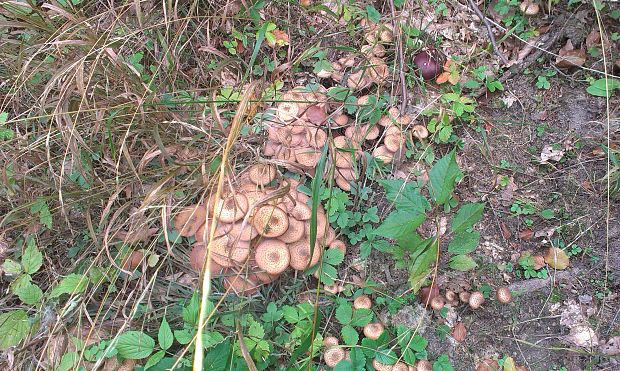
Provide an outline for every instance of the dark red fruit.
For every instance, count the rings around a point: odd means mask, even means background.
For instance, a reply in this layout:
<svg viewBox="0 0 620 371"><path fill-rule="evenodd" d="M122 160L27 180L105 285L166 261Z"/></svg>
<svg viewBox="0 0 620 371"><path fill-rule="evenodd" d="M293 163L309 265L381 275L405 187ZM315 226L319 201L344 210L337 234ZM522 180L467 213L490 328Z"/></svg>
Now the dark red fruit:
<svg viewBox="0 0 620 371"><path fill-rule="evenodd" d="M442 71L442 67L437 53L428 50L424 50L416 55L414 59L414 63L418 68L424 80L432 80L436 78Z"/></svg>

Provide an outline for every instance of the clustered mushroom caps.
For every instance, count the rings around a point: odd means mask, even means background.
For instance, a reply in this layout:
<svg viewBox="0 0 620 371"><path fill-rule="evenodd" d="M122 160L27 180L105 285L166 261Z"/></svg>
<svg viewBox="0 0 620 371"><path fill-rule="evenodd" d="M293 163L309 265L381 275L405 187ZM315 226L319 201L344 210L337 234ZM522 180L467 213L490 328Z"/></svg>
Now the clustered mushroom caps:
<svg viewBox="0 0 620 371"><path fill-rule="evenodd" d="M213 195L205 200L204 204L193 205L182 209L174 219L175 228L184 236L194 235L196 241L189 255L190 266L195 270L201 272L208 256L208 249L211 249L210 273L214 276L224 275L224 287L239 295L251 295L256 293L261 285L272 282L289 268L296 270L304 270L317 264L324 249L328 246L346 247L342 241L335 239L335 231L328 225L325 210L320 206L317 211L317 240L311 255L309 231L312 211L307 204L309 197L297 191L298 181L289 180L290 186L288 193L283 196L277 194L282 188L276 188L276 166L266 164L256 164L235 178L236 184L225 189L219 200ZM208 241L214 222L216 227L213 239ZM325 242L330 239L330 246Z"/></svg>

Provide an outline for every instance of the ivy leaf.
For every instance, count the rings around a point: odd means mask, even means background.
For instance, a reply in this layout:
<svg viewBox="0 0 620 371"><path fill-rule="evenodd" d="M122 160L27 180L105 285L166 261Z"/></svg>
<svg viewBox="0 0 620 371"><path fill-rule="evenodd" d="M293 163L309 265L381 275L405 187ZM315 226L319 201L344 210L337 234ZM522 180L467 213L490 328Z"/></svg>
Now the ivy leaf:
<svg viewBox="0 0 620 371"><path fill-rule="evenodd" d="M416 228L420 226L424 221L426 217L425 213L397 210L391 212L381 225L375 231L376 235L393 239L398 239L414 232Z"/></svg>
<svg viewBox="0 0 620 371"><path fill-rule="evenodd" d="M342 302L337 308L335 314L336 318L341 324L346 325L350 323L352 319L353 313L353 309L350 303L346 302Z"/></svg>
<svg viewBox="0 0 620 371"><path fill-rule="evenodd" d="M14 310L12 311L0 314L0 338L0 350L5 350L20 343L27 336L30 329L30 326L27 313L23 310Z"/></svg>
<svg viewBox="0 0 620 371"><path fill-rule="evenodd" d="M466 255L455 255L450 261L449 266L453 269L460 271L468 271L473 269L478 266L472 258Z"/></svg>
<svg viewBox="0 0 620 371"><path fill-rule="evenodd" d="M449 199L451 194L454 190L456 180L462 177L463 175L456 162L455 151L453 150L447 155L440 159L429 172L428 190L431 197L437 204L442 205Z"/></svg>
<svg viewBox="0 0 620 371"><path fill-rule="evenodd" d="M76 294L81 293L85 290L87 286L89 281L87 276L73 273L62 279L58 285L52 289L48 296L51 298L55 298L60 296L64 294Z"/></svg>
<svg viewBox="0 0 620 371"><path fill-rule="evenodd" d="M350 325L347 325L342 327L341 332L342 338L346 345L353 346L353 345L357 345L359 339L359 335L355 329Z"/></svg>
<svg viewBox="0 0 620 371"><path fill-rule="evenodd" d="M458 233L472 227L475 223L479 221L482 215L485 205L484 203L469 203L471 204L466 204L461 207L453 218L451 224L452 233Z"/></svg>
<svg viewBox="0 0 620 371"><path fill-rule="evenodd" d="M464 231L455 235L451 241L448 246L448 252L455 254L466 254L475 250L479 243L480 237L480 232L477 231L469 232Z"/></svg>
<svg viewBox="0 0 620 371"><path fill-rule="evenodd" d="M43 296L43 291L35 284L29 282L16 288L14 292L20 299L23 303L30 305L39 304Z"/></svg>
<svg viewBox="0 0 620 371"><path fill-rule="evenodd" d="M169 349L173 342L174 336L170 327L165 317L163 317L160 326L158 333L158 342L161 349L165 350Z"/></svg>
<svg viewBox="0 0 620 371"><path fill-rule="evenodd" d="M120 356L126 359L142 359L148 357L152 352L155 346L155 340L148 335L140 331L128 331L119 336L116 348Z"/></svg>
<svg viewBox="0 0 620 371"><path fill-rule="evenodd" d="M24 270L27 274L33 274L37 272L40 268L42 264L43 260L42 254L33 243L26 248L22 257L22 263Z"/></svg>

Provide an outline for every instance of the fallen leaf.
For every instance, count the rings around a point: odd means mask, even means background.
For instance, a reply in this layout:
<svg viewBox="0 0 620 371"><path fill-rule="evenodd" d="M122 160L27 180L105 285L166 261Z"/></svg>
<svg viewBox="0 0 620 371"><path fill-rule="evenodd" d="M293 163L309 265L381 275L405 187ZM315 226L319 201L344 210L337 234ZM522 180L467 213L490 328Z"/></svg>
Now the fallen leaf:
<svg viewBox="0 0 620 371"><path fill-rule="evenodd" d="M500 226L501 228L502 235L504 239L509 239L512 235L512 234L509 228L508 228L504 222L501 222Z"/></svg>
<svg viewBox="0 0 620 371"><path fill-rule="evenodd" d="M536 255L532 257L533 259L533 268L536 270L542 269L546 264L545 265L545 260L543 256L539 255Z"/></svg>
<svg viewBox="0 0 620 371"><path fill-rule="evenodd" d="M552 161L559 161L563 158L564 152L563 150L558 150L554 149L551 145L546 145L543 149L540 156L540 162L541 164L545 164L549 163L550 159Z"/></svg>
<svg viewBox="0 0 620 371"><path fill-rule="evenodd" d="M585 63L587 56L586 51L582 49L575 49L570 39L566 42L565 46L560 49L558 53L558 57L555 63L557 67L565 69L577 66L577 67L581 66Z"/></svg>
<svg viewBox="0 0 620 371"><path fill-rule="evenodd" d="M608 356L615 356L620 355L620 336L614 336L609 339L605 344L601 345L601 353L602 353Z"/></svg>
<svg viewBox="0 0 620 371"><path fill-rule="evenodd" d="M550 237L554 234L557 227L552 226L537 231L535 232L534 237L538 238L541 237L545 237L549 238Z"/></svg>
<svg viewBox="0 0 620 371"><path fill-rule="evenodd" d="M508 182L498 193L497 200L504 206L510 206L514 197L514 193L518 188L514 181L514 177L509 177ZM500 184L503 176L499 175L496 181L496 184Z"/></svg>
<svg viewBox="0 0 620 371"><path fill-rule="evenodd" d="M503 367L503 371L518 371L514 360L512 357L508 357L504 360Z"/></svg>
<svg viewBox="0 0 620 371"><path fill-rule="evenodd" d="M546 255L545 253L544 259L547 264L553 268L561 270L566 269L569 265L569 258L567 254L562 249L558 248L552 248L554 247L548 249Z"/></svg>
<svg viewBox="0 0 620 371"><path fill-rule="evenodd" d="M534 233L531 229L523 229L519 234L519 239L526 241L528 241L533 237Z"/></svg>
<svg viewBox="0 0 620 371"><path fill-rule="evenodd" d="M592 347L598 344L598 339L596 334L593 329L586 324L581 324L583 325L578 325L570 329L570 333L565 339L574 344L581 347Z"/></svg>
<svg viewBox="0 0 620 371"><path fill-rule="evenodd" d="M595 29L593 29L588 35L586 38L585 43L587 49L594 47L599 46L601 41L601 37L599 31Z"/></svg>
<svg viewBox="0 0 620 371"><path fill-rule="evenodd" d="M465 340L467 332L465 326L460 322L459 322L454 325L452 332L452 337L459 343Z"/></svg>

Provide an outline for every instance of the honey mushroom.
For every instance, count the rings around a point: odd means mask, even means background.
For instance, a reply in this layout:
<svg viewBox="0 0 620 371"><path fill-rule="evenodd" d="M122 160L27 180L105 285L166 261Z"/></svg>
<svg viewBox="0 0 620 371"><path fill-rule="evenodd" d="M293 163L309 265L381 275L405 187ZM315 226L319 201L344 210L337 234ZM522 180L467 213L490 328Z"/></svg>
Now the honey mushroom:
<svg viewBox="0 0 620 371"><path fill-rule="evenodd" d="M196 272L201 272L207 258L207 247L202 243L194 243L189 256L190 265ZM221 273L224 268L212 259L210 265L210 273L213 275L217 275Z"/></svg>
<svg viewBox="0 0 620 371"><path fill-rule="evenodd" d="M249 177L249 180L253 183L260 186L264 186L270 183L275 179L277 171L275 166L267 164L257 164L250 167L247 172Z"/></svg>
<svg viewBox="0 0 620 371"><path fill-rule="evenodd" d="M278 275L285 271L289 267L290 258L289 251L285 243L279 240L271 239L264 239L255 247L255 254L254 258L258 267L267 273L273 275Z"/></svg>
<svg viewBox="0 0 620 371"><path fill-rule="evenodd" d="M295 270L302 271L317 264L321 256L321 249L317 244L311 254L309 241L304 239L289 245L288 247L290 256L290 266Z"/></svg>
<svg viewBox="0 0 620 371"><path fill-rule="evenodd" d="M174 222L174 226L181 236L188 237L196 233L196 232L205 221L207 211L205 207L201 205L193 205L184 208L179 212L175 218Z"/></svg>
<svg viewBox="0 0 620 371"><path fill-rule="evenodd" d="M377 340L381 335L384 331L384 325L380 323L376 322L378 323L370 323L365 326L364 326L363 330L364 336L373 340Z"/></svg>
<svg viewBox="0 0 620 371"><path fill-rule="evenodd" d="M282 235L287 231L289 224L289 220L285 211L279 207L274 205L262 205L255 213L253 217L253 225L260 235L269 238L278 237Z"/></svg>
<svg viewBox="0 0 620 371"><path fill-rule="evenodd" d="M370 309L372 306L372 302L370 298L366 295L361 295L355 299L353 303L353 308L356 309Z"/></svg>
<svg viewBox="0 0 620 371"><path fill-rule="evenodd" d="M327 348L323 356L326 365L331 368L335 367L339 362L345 359L346 353L344 349L336 345L331 347Z"/></svg>

